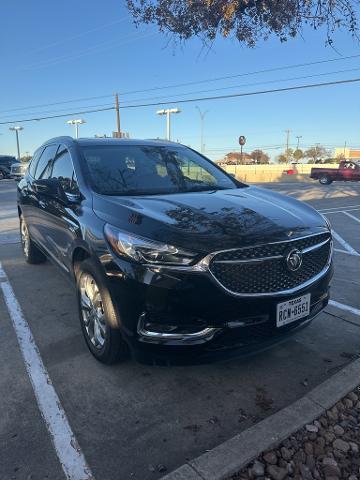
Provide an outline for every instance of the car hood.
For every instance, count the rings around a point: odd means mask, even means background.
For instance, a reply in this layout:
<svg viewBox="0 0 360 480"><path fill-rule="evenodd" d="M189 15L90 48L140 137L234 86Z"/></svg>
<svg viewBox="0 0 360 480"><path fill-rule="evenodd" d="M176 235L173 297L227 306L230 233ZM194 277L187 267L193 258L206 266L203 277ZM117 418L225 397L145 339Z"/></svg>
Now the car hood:
<svg viewBox="0 0 360 480"><path fill-rule="evenodd" d="M290 197L256 187L246 187L237 189L150 196L118 197L94 194L93 203L94 213L103 220L123 230L188 249L204 252L286 240L326 230L328 227L323 217L311 207Z"/></svg>

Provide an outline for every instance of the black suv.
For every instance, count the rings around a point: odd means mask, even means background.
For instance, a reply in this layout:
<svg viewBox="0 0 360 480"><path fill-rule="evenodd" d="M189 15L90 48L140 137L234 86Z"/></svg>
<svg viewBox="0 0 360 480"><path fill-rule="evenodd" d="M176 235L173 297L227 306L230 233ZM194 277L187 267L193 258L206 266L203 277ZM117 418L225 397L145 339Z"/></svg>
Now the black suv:
<svg viewBox="0 0 360 480"><path fill-rule="evenodd" d="M10 156L0 155L0 180L7 178L10 178L11 168L13 164L18 162L19 161L14 158L16 157Z"/></svg>
<svg viewBox="0 0 360 480"><path fill-rule="evenodd" d="M131 351L140 359L194 361L193 352L198 358L209 359L217 353L247 351L270 345L308 323L327 305L332 268L332 245L331 230L325 218L308 205L277 193L240 183L210 161L192 149L171 142L116 139L74 139L59 137L48 141L35 153L25 177L18 185L18 207L24 256L29 263L43 262L47 256L74 280L77 293L81 327L89 349L98 360L109 363L122 359Z"/></svg>

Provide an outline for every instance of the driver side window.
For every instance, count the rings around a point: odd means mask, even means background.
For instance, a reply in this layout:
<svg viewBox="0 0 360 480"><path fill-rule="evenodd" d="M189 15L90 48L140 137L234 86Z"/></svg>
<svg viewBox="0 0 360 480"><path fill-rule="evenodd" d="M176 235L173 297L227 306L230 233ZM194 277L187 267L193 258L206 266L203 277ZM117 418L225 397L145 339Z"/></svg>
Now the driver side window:
<svg viewBox="0 0 360 480"><path fill-rule="evenodd" d="M65 193L73 195L79 195L79 190L76 177L74 170L72 161L71 156L68 150L64 147L60 146L59 150L55 158L53 166L51 178L55 178L58 179Z"/></svg>
<svg viewBox="0 0 360 480"><path fill-rule="evenodd" d="M53 160L57 149L57 145L50 145L45 148L37 164L36 169L34 176L35 179L45 179L49 178L51 170Z"/></svg>

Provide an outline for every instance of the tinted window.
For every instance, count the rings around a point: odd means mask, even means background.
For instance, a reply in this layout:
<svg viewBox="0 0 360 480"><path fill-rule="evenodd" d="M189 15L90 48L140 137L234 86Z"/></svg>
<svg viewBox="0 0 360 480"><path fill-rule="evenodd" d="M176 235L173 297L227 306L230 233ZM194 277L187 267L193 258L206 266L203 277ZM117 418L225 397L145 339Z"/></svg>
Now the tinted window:
<svg viewBox="0 0 360 480"><path fill-rule="evenodd" d="M5 165L10 165L14 163L17 163L18 161L15 157L11 157L3 156L4 157L0 157L0 164Z"/></svg>
<svg viewBox="0 0 360 480"><path fill-rule="evenodd" d="M57 149L57 145L51 145L47 146L43 152L37 165L34 177L36 179L44 179L49 178L51 171L52 163Z"/></svg>
<svg viewBox="0 0 360 480"><path fill-rule="evenodd" d="M71 194L78 194L79 192L77 182L74 171L73 166L72 160L69 151L64 147L60 147L55 159L51 176L53 178L57 178L61 184L65 192Z"/></svg>
<svg viewBox="0 0 360 480"><path fill-rule="evenodd" d="M85 146L81 148L88 168L88 172L93 189L99 193L111 195L173 193L193 191L227 189L236 188L235 182L219 169L194 151L183 147L171 146L136 146L128 145L118 146L109 145L105 146Z"/></svg>
<svg viewBox="0 0 360 480"><path fill-rule="evenodd" d="M42 152L42 148L39 148L34 154L31 161L29 166L28 169L29 174L33 177L34 177L37 164L38 161L41 153Z"/></svg>

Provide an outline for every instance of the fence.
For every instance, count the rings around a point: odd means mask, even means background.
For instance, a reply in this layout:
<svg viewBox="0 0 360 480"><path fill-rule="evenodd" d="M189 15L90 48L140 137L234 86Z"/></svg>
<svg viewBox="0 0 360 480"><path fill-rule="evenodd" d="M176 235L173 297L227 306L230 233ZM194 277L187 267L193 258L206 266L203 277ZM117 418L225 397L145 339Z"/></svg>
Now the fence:
<svg viewBox="0 0 360 480"><path fill-rule="evenodd" d="M338 168L338 164L284 164L282 165L222 165L222 168L229 173L234 174L238 180L250 183L275 182L292 182L307 181L312 182L313 180L309 178L312 167L331 168ZM295 170L295 174L289 174L285 172L288 170Z"/></svg>

